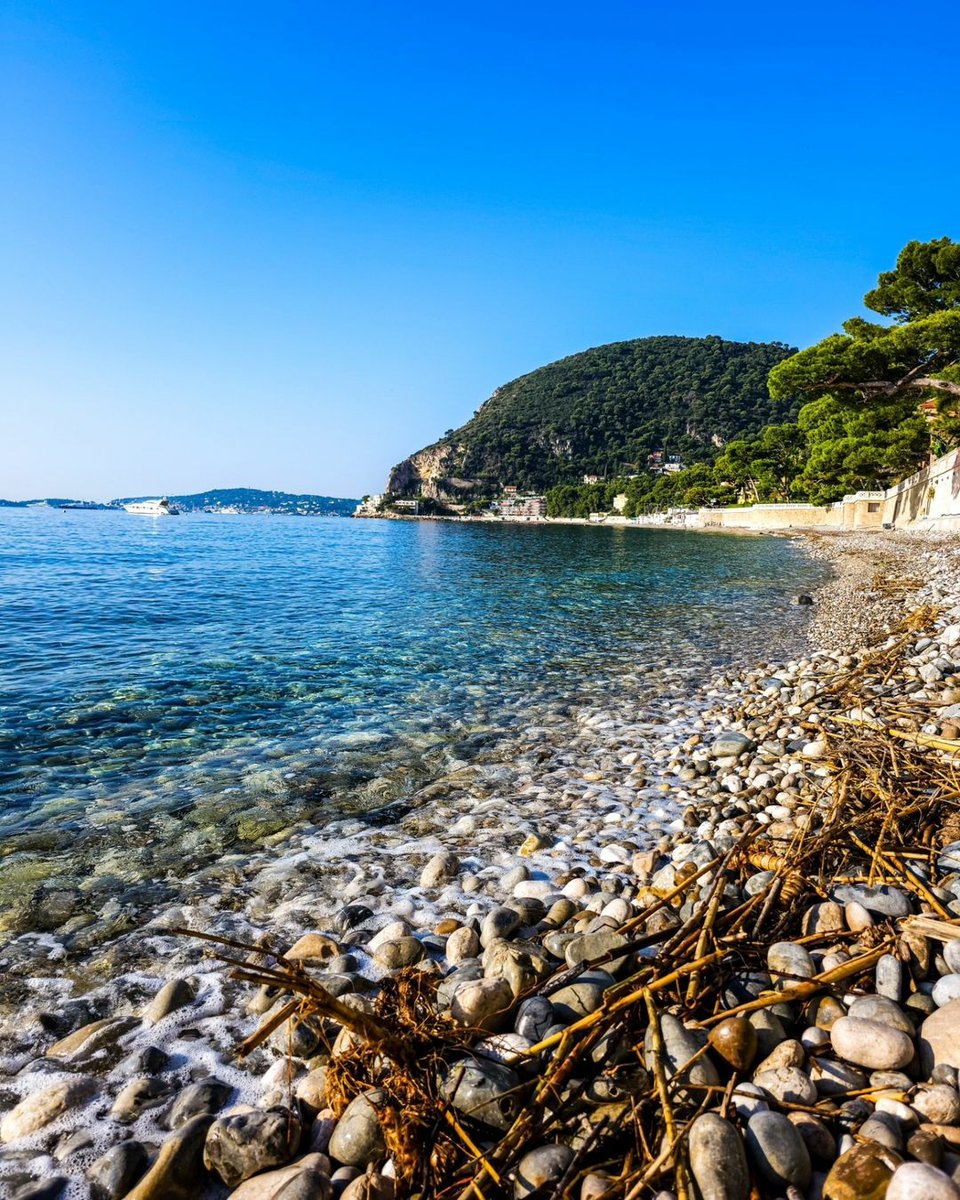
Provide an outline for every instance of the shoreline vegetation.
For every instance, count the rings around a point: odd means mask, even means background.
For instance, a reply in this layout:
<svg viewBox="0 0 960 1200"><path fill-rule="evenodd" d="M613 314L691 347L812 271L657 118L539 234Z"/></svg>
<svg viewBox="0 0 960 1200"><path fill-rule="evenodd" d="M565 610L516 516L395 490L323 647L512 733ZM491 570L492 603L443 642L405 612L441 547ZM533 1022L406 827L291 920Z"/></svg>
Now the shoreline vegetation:
<svg viewBox="0 0 960 1200"><path fill-rule="evenodd" d="M579 517L615 510L628 517L681 508L724 508L744 504L830 505L852 494L885 491L960 444L960 245L947 238L909 242L862 300L872 319L856 316L816 345L796 352L784 344L737 344L718 339L650 338L604 346L552 363L497 389L468 422L398 464L388 477L383 503L468 513L510 504L519 495L539 504L548 516Z"/></svg>
<svg viewBox="0 0 960 1200"><path fill-rule="evenodd" d="M138 979L141 1003L103 987L4 1021L0 1179L14 1197L60 1195L172 1200L423 1196L723 1199L960 1197L960 868L960 543L944 534L876 532L807 536L810 552L834 568L811 610L810 652L788 663L764 663L715 679L696 702L677 702L647 725L646 751L622 704L580 713L575 745L552 746L548 727L522 758L520 798L506 802L491 779L471 809L417 813L372 833L345 819L327 831L359 871L331 909L306 916L282 881L265 899L272 934L206 939L202 914L185 907L162 914L141 932L157 953L158 973ZM393 890L378 841L418 872L415 887Z"/></svg>

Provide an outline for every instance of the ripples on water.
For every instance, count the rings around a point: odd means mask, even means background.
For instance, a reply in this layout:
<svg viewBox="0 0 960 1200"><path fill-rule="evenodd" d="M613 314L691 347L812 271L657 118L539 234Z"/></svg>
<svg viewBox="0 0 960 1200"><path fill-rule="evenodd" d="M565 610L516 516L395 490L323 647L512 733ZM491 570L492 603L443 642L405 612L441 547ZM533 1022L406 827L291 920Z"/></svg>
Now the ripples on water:
<svg viewBox="0 0 960 1200"><path fill-rule="evenodd" d="M790 541L629 529L211 516L151 520L122 513L0 509L0 919L38 886L94 874L174 878L233 849L267 844L296 821L320 823L333 812L375 810L404 798L452 764L477 757L549 706L596 698L625 668L680 669L688 679L747 653L776 655L779 643L796 637L801 614L789 603L796 591L814 584L820 570Z"/></svg>

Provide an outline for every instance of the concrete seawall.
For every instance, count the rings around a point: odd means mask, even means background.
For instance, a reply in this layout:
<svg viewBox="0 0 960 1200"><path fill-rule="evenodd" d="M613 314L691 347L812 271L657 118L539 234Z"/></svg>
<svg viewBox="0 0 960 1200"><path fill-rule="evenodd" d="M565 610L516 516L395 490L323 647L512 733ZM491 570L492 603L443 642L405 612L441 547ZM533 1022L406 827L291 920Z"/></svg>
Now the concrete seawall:
<svg viewBox="0 0 960 1200"><path fill-rule="evenodd" d="M914 529L960 530L960 450L953 450L886 491L858 492L828 506L805 504L760 504L747 508L712 509L706 508L675 515L670 523L698 528L740 529L760 532L789 529L853 530L888 527Z"/></svg>

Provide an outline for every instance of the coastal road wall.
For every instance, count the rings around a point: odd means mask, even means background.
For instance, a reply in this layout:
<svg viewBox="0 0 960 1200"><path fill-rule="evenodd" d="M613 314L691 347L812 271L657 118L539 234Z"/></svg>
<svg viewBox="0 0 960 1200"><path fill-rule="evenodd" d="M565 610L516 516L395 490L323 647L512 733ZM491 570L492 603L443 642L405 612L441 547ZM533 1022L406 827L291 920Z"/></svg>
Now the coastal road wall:
<svg viewBox="0 0 960 1200"><path fill-rule="evenodd" d="M827 506L804 504L759 504L751 507L720 509L703 508L689 515L684 524L701 528L738 529L762 532L789 529L816 529L844 531L891 526L897 528L927 528L960 531L960 450L954 450L932 462L913 475L886 491L865 491L846 496L842 500Z"/></svg>

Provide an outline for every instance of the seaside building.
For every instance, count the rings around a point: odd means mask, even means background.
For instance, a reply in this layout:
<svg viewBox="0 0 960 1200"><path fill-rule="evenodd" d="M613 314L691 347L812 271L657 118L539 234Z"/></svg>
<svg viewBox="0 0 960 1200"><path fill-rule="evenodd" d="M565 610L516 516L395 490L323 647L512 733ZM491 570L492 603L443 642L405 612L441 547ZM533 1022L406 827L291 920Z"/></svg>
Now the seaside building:
<svg viewBox="0 0 960 1200"><path fill-rule="evenodd" d="M647 456L648 469L655 475L671 474L678 472L685 468L679 455L665 455L663 451L656 451Z"/></svg>
<svg viewBox="0 0 960 1200"><path fill-rule="evenodd" d="M530 495L531 496L509 495L505 493L499 506L501 516L514 519L540 519L546 517L546 498L542 496Z"/></svg>
<svg viewBox="0 0 960 1200"><path fill-rule="evenodd" d="M379 508L384 499L383 494L373 494L363 498L356 508L353 515L356 517L370 517L377 516Z"/></svg>

